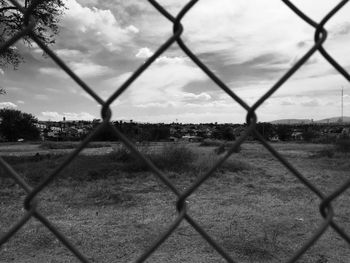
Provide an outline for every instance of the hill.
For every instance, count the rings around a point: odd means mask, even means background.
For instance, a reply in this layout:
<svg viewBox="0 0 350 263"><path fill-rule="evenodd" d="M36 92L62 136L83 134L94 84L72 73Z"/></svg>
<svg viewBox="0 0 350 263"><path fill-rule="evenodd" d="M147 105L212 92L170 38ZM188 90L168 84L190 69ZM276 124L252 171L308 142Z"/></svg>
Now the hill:
<svg viewBox="0 0 350 263"><path fill-rule="evenodd" d="M316 121L318 123L335 123L339 122L339 121L341 117L332 117L334 118L329 118ZM350 117L346 116L343 117L343 122L349 123L350 121Z"/></svg>
<svg viewBox="0 0 350 263"><path fill-rule="evenodd" d="M308 119L282 119L273 121L269 122L272 124L307 124L312 123L312 120Z"/></svg>
<svg viewBox="0 0 350 263"><path fill-rule="evenodd" d="M301 124L320 123L338 123L341 117L331 117L333 118L328 118L315 121L310 119L282 119L278 120L270 121L271 124ZM343 122L346 123L350 123L350 117L348 116L344 116L343 118Z"/></svg>

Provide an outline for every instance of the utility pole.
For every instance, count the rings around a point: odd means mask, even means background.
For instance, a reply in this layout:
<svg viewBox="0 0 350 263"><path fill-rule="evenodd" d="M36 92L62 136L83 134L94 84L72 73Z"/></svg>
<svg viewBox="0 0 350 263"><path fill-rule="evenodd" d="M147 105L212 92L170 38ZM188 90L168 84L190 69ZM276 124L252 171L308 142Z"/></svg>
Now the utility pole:
<svg viewBox="0 0 350 263"><path fill-rule="evenodd" d="M343 121L343 87L342 85L341 96L341 121L343 124L344 119Z"/></svg>

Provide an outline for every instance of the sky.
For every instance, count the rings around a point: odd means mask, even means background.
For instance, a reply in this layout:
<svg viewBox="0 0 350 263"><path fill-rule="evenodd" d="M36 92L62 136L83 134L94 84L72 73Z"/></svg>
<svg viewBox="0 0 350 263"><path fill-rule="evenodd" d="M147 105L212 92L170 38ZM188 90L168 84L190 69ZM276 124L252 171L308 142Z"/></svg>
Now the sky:
<svg viewBox="0 0 350 263"><path fill-rule="evenodd" d="M280 0L200 0L186 15L182 21L184 28L182 39L191 50L234 92L251 106L313 46L314 29L297 16ZM57 55L103 99L107 98L172 35L172 24L145 0L65 0L67 9L59 22L60 32L51 48ZM131 120L139 122L226 123L244 123L246 116L246 111L207 77L175 43L166 51L112 104L112 120ZM91 120L100 117L101 106L61 70L51 59L44 56L42 50L35 44L29 48L19 41L16 46L26 60L16 71L9 67L0 71L0 86L8 92L0 97L0 107L11 107L34 115L40 120L59 121L64 117L68 120ZM316 120L341 116L341 89L344 88L344 116L350 116L350 84L317 52L282 87L257 110L258 122L289 118L312 119ZM350 73L350 4L348 4L327 23L328 37L323 47ZM316 5L314 0L294 0L294 4L317 22L340 1L333 0L319 0ZM180 0L159 0L160 4L175 16L188 1Z"/></svg>

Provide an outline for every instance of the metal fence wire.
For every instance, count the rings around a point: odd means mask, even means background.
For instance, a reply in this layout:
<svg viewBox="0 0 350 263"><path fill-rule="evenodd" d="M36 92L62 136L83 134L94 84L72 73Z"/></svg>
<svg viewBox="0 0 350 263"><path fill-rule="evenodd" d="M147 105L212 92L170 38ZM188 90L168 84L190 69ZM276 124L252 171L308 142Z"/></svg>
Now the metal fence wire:
<svg viewBox="0 0 350 263"><path fill-rule="evenodd" d="M346 80L350 82L350 74L322 47L327 38L327 32L324 26L335 14L347 4L348 0L340 1L318 24L300 10L291 2L287 0L281 1L306 23L310 25L315 29L313 46L304 54L302 58L283 75L251 108L208 68L186 45L182 40L181 35L184 29L180 22L190 9L195 6L198 0L189 1L175 17L155 0L149 0L149 3L173 24L173 34L166 42L162 44L154 54L143 64L105 101L101 98L80 78L50 49L34 34L35 22L31 14L42 0L34 0L29 7L25 9L15 0L9 0L24 14L23 29L10 39L0 45L0 54L4 52L12 45L25 36L29 37L86 92L96 100L102 107L101 115L103 120L79 145L65 160L60 166L50 174L34 189L0 156L0 164L9 176L27 193L24 203L25 213L4 235L0 236L0 247L5 243L33 217L37 219L51 231L60 241L67 248L82 262L89 262L86 256L81 253L78 248L69 241L37 208L40 201L37 196L45 188L61 173L97 134L106 129L112 129L114 134L124 143L127 148L145 162L153 173L157 177L177 196L176 206L177 218L159 238L137 258L135 262L144 262L175 230L184 219L228 262L237 262L211 237L205 231L187 212L187 198L191 196L201 184L206 181L247 138L250 134L254 134L266 149L312 192L320 199L319 210L320 214L323 218L322 222L313 234L287 262L295 262L314 244L319 240L329 226L333 228L340 237L350 244L350 237L334 220L335 212L332 207L332 201L344 193L350 186L350 179L343 183L338 189L327 196L308 180L270 145L255 128L257 121L256 110L294 74L312 56L318 51ZM247 112L246 121L248 125L243 135L237 139L232 147L223 158L216 163L210 170L198 178L190 187L183 191L176 188L163 172L158 169L147 157L140 153L134 144L114 126L110 124L111 113L110 106L158 57L172 45L176 43L191 60L215 83L232 98L233 102L241 105Z"/></svg>

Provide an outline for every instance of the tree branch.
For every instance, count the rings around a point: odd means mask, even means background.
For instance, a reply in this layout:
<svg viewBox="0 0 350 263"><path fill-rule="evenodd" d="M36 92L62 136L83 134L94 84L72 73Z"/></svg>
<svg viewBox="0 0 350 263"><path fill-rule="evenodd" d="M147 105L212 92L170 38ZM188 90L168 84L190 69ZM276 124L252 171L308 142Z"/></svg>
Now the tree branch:
<svg viewBox="0 0 350 263"><path fill-rule="evenodd" d="M7 7L4 7L0 8L0 12L2 12L10 10L18 10L17 7L11 6Z"/></svg>

